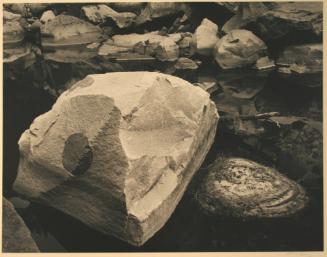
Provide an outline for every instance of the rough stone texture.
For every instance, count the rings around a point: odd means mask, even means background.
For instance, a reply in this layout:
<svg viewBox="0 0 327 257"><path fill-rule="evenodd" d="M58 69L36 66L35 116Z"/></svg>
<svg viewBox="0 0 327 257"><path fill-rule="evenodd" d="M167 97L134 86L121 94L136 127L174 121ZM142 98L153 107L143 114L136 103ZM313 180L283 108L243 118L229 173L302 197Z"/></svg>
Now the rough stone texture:
<svg viewBox="0 0 327 257"><path fill-rule="evenodd" d="M149 2L138 17L136 18L135 23L139 25L152 20L163 17L173 15L175 15L181 12L187 13L187 15L190 11L190 8L185 4L183 3L169 2Z"/></svg>
<svg viewBox="0 0 327 257"><path fill-rule="evenodd" d="M276 7L276 3L264 2L246 2L244 3L236 3L237 7L237 9L235 5L234 9L235 8L236 13L231 19L226 22L222 28L222 29L226 34L230 31L235 29L239 29L243 28L251 22L255 21L256 19L269 10L274 9L272 8ZM227 5L226 8L228 8Z"/></svg>
<svg viewBox="0 0 327 257"><path fill-rule="evenodd" d="M12 13L5 10L3 10L3 18L4 22L9 21L16 21L20 19L21 17L21 15L19 14Z"/></svg>
<svg viewBox="0 0 327 257"><path fill-rule="evenodd" d="M64 46L68 45L70 46L74 45L78 45L96 42L103 38L101 29L100 28L80 19L73 16L61 14L55 17L55 18L41 26L42 44L45 47L49 47Z"/></svg>
<svg viewBox="0 0 327 257"><path fill-rule="evenodd" d="M278 69L278 73L280 78L288 82L298 86L313 87L322 87L323 75L322 73L323 69L323 48L322 44L306 44L304 45L300 45L290 46L283 50L280 54L276 62Z"/></svg>
<svg viewBox="0 0 327 257"><path fill-rule="evenodd" d="M256 21L259 31L260 35L263 39L268 40L280 38L290 33L299 32L309 32L315 35L321 35L322 33L323 25L322 27L323 7L322 2L305 2L283 3L277 3L277 7L269 11L258 17Z"/></svg>
<svg viewBox="0 0 327 257"><path fill-rule="evenodd" d="M19 252L39 252L38 248L31 236L30 232L26 226L22 218L16 212L13 205L7 200L3 197L3 220L2 250L4 252L18 253Z"/></svg>
<svg viewBox="0 0 327 257"><path fill-rule="evenodd" d="M121 12L136 12L136 13L140 12L141 8L147 3L141 2L113 2L107 4L115 10Z"/></svg>
<svg viewBox="0 0 327 257"><path fill-rule="evenodd" d="M99 75L91 75L76 84L60 96L51 110L35 119L30 128L24 132L19 141L21 157L18 176L14 186L15 190L30 197L38 197L40 201L79 219L89 226L104 233L111 234L134 245L141 245L163 226L175 208L193 175L199 168L214 139L218 118L217 110L206 92L179 78L154 72L119 72Z"/></svg>
<svg viewBox="0 0 327 257"><path fill-rule="evenodd" d="M55 15L53 11L49 10L47 11L45 11L42 15L40 19L40 22L44 24L45 23L49 22L49 21L54 19L55 17Z"/></svg>
<svg viewBox="0 0 327 257"><path fill-rule="evenodd" d="M307 44L301 45L291 46L287 47L279 56L276 62L278 66L278 72L283 73L289 74L294 73L300 74L307 73L316 73L322 72L323 68L323 48L322 44Z"/></svg>
<svg viewBox="0 0 327 257"><path fill-rule="evenodd" d="M179 56L179 47L177 43L181 38L181 34L169 34L166 36L159 35L157 31L149 33L143 34L136 34L136 33L125 35L116 35L111 38L104 43L99 49L99 55L113 55L125 52L136 52L140 54L153 56L162 61L175 61Z"/></svg>
<svg viewBox="0 0 327 257"><path fill-rule="evenodd" d="M132 25L136 16L136 14L129 12L123 12L121 13L117 12L108 6L104 4L99 4L101 5L90 5L82 7L82 10L87 19L92 22L97 24L106 22L109 19L113 20L119 28L124 28L128 27Z"/></svg>
<svg viewBox="0 0 327 257"><path fill-rule="evenodd" d="M255 66L256 69L261 70L271 69L276 67L274 60L272 60L267 56L263 57L262 57L257 60Z"/></svg>
<svg viewBox="0 0 327 257"><path fill-rule="evenodd" d="M38 15L40 14L48 8L49 8L51 4L47 3L38 3L40 4L32 3L20 4L16 3L18 4L7 4L7 6L12 12L24 15L26 14L26 10L28 7L28 11L32 13L34 15Z"/></svg>
<svg viewBox="0 0 327 257"><path fill-rule="evenodd" d="M265 55L266 47L265 43L251 32L246 30L232 30L218 41L214 49L215 59L221 68L226 69L238 68L247 66L252 65L261 57Z"/></svg>
<svg viewBox="0 0 327 257"><path fill-rule="evenodd" d="M20 24L17 20L11 19L13 20L5 20L3 27L3 41L5 46L9 46L16 45L20 43L24 40L25 34L24 30Z"/></svg>
<svg viewBox="0 0 327 257"><path fill-rule="evenodd" d="M219 39L217 35L218 31L218 27L216 24L205 18L206 19L203 19L200 25L196 30L193 36L193 43L196 53L203 55L208 56L212 55L213 51L214 48L218 40Z"/></svg>
<svg viewBox="0 0 327 257"><path fill-rule="evenodd" d="M307 200L304 189L298 184L271 168L259 164L252 161L240 158L232 158L224 159L222 158L217 160L215 164L210 167L209 172L197 194L198 201L203 209L209 213L221 215L230 215L238 217L254 217L258 218L273 217L285 217L296 213L306 206Z"/></svg>

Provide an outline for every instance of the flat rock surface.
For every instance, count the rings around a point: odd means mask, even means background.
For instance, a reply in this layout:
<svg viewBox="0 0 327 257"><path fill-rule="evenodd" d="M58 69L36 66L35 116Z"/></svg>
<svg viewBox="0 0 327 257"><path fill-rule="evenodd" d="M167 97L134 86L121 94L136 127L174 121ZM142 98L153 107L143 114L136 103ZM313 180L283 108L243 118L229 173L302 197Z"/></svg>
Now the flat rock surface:
<svg viewBox="0 0 327 257"><path fill-rule="evenodd" d="M3 223L2 252L20 253L27 252L39 252L38 248L31 236L31 234L29 230L26 226L22 218L16 212L13 205L7 200L3 198Z"/></svg>
<svg viewBox="0 0 327 257"><path fill-rule="evenodd" d="M21 157L18 176L14 186L17 191L30 197L36 197L41 201L79 219L91 227L105 233L113 235L135 245L141 245L163 226L175 208L193 175L199 168L214 139L218 118L216 107L205 91L179 78L154 72L118 72L99 75L90 75L62 94L50 111L36 118L29 129L22 135L19 141Z"/></svg>

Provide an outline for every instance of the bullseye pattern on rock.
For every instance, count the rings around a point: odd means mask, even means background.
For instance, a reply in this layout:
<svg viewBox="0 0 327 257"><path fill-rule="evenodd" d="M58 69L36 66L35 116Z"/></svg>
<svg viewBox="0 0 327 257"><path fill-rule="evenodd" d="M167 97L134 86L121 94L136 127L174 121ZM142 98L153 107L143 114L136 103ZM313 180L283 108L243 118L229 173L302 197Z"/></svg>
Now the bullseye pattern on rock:
<svg viewBox="0 0 327 257"><path fill-rule="evenodd" d="M29 130L25 131L19 142L21 157L18 176L14 186L17 191L30 197L36 197L40 201L77 218L89 226L104 233L111 234L134 245L141 245L163 226L175 208L193 175L199 168L214 139L218 118L216 107L206 92L179 78L154 72L119 72L99 75L91 75L76 84L60 96L51 110L35 119Z"/></svg>
<svg viewBox="0 0 327 257"><path fill-rule="evenodd" d="M198 201L205 211L212 214L229 215L237 217L261 217L259 218L283 217L295 214L306 206L307 200L304 189L298 184L271 168L259 164L252 161L240 158L231 158L227 159L220 159L210 168L209 172L197 194Z"/></svg>

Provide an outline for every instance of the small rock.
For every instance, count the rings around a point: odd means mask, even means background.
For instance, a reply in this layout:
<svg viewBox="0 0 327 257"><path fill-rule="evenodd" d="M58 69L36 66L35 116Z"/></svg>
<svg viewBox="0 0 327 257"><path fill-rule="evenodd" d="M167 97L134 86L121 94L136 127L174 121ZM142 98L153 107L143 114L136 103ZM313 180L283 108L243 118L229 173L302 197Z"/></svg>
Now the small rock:
<svg viewBox="0 0 327 257"><path fill-rule="evenodd" d="M296 214L306 206L308 199L303 188L295 182L289 179L275 170L252 161L240 158L230 158L226 159L220 158L209 169L208 173L197 193L197 200L204 211L214 215L228 215L240 218L266 218L285 217Z"/></svg>
<svg viewBox="0 0 327 257"><path fill-rule="evenodd" d="M32 237L30 232L23 220L16 212L13 205L7 200L3 197L3 218L2 222L3 226L2 245L2 251L8 253L13 253L17 252L21 253L28 252L39 252L38 248Z"/></svg>
<svg viewBox="0 0 327 257"><path fill-rule="evenodd" d="M218 31L218 26L206 18L202 20L201 24L196 30L193 36L193 40L192 41L195 49L197 49L194 51L200 55L208 56L212 55L213 51L214 48L218 40L219 39L217 35Z"/></svg>
<svg viewBox="0 0 327 257"><path fill-rule="evenodd" d="M196 62L188 58L182 57L178 59L177 60L175 64L175 68L177 69L184 70L194 70L198 69L199 66L198 66Z"/></svg>
<svg viewBox="0 0 327 257"><path fill-rule="evenodd" d="M53 11L51 10L47 10L49 11L45 11L42 15L40 19L40 22L44 24L50 21L55 18L55 15Z"/></svg>
<svg viewBox="0 0 327 257"><path fill-rule="evenodd" d="M178 43L180 51L180 56L187 57L191 57L194 55L195 51L195 49L192 42L193 42L193 35L189 33L184 33L187 35L183 35L183 37Z"/></svg>
<svg viewBox="0 0 327 257"><path fill-rule="evenodd" d="M125 28L130 27L133 23L136 16L136 14L129 12L123 12L121 13L117 12L108 6L104 4L99 4L101 5L90 5L82 7L82 10L84 14L87 18L88 20L96 24L103 23L107 21L109 19L113 20L119 28Z"/></svg>
<svg viewBox="0 0 327 257"><path fill-rule="evenodd" d="M255 67L255 68L259 70L263 70L275 68L276 66L274 61L268 58L270 57L267 56L259 58L256 62Z"/></svg>
<svg viewBox="0 0 327 257"><path fill-rule="evenodd" d="M254 64L260 57L264 56L267 48L264 42L253 34L252 32L245 30L232 30L218 41L214 49L215 59L221 68L226 69L239 68L249 66Z"/></svg>
<svg viewBox="0 0 327 257"><path fill-rule="evenodd" d="M103 233L113 235L136 246L142 245L164 225L176 207L193 175L201 165L214 140L218 118L216 107L206 92L179 78L155 72L115 72L106 74L90 75L74 85L60 96L50 111L36 118L28 130L24 132L19 141L21 157L18 175L14 185L16 191L29 197L36 197L39 201L78 219L90 227Z"/></svg>

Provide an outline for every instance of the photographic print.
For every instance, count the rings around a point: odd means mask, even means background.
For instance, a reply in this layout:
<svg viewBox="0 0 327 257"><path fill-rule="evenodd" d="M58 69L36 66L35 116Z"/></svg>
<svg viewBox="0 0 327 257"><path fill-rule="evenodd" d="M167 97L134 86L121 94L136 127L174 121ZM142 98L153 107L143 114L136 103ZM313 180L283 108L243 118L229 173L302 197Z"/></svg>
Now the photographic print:
<svg viewBox="0 0 327 257"><path fill-rule="evenodd" d="M74 253L93 252L276 252L323 251L323 2L157 2L3 3L3 221L2 252L70 252Z"/></svg>

